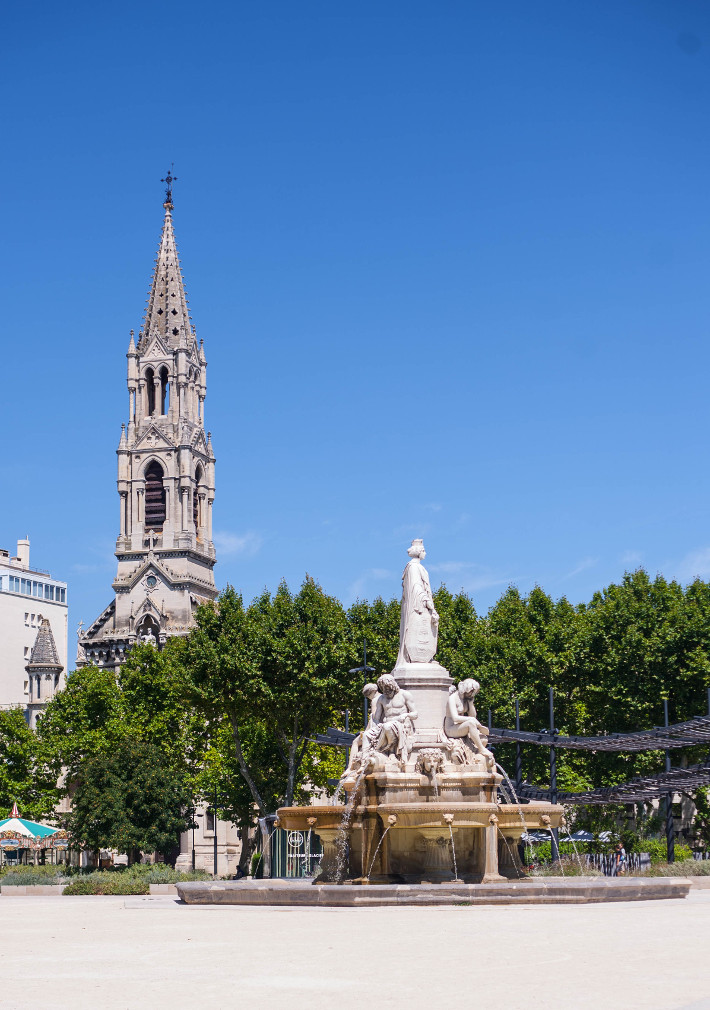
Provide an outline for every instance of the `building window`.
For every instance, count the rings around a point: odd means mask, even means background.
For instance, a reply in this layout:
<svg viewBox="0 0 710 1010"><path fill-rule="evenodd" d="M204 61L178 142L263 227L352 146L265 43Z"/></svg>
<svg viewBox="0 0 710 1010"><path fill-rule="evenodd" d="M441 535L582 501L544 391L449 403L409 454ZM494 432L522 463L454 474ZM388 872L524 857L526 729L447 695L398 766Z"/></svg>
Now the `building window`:
<svg viewBox="0 0 710 1010"><path fill-rule="evenodd" d="M166 493L163 484L163 469L157 461L153 461L148 467L145 473L145 531L152 530L156 532L162 532L166 516Z"/></svg>
<svg viewBox="0 0 710 1010"><path fill-rule="evenodd" d="M44 587L44 600L54 600L54 587L50 585L46 584Z"/></svg>
<svg viewBox="0 0 710 1010"><path fill-rule="evenodd" d="M26 659L29 655L30 650L29 647L25 646L24 649L24 656Z"/></svg>
<svg viewBox="0 0 710 1010"><path fill-rule="evenodd" d="M148 368L145 374L147 401L147 415L152 416L155 412L155 398L154 375L153 368Z"/></svg>
<svg viewBox="0 0 710 1010"><path fill-rule="evenodd" d="M214 812L210 812L208 811L206 815L206 821L205 828L206 832L214 833L215 829L215 816Z"/></svg>
<svg viewBox="0 0 710 1010"><path fill-rule="evenodd" d="M169 387L169 377L167 367L160 368L161 398L161 409L160 413L163 415L167 415L169 408L169 398L170 394Z"/></svg>

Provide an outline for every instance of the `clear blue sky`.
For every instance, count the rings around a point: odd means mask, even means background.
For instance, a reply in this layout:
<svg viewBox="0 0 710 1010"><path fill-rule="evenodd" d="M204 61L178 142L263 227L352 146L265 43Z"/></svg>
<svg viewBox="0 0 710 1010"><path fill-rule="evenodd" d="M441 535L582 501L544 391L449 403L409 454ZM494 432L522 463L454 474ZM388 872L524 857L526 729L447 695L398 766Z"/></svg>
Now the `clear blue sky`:
<svg viewBox="0 0 710 1010"><path fill-rule="evenodd" d="M91 621L111 599L118 516L115 448L128 410L124 358L131 327L138 331L162 222L162 176L175 161L175 224L193 317L209 358L206 417L217 456L217 584L233 583L249 598L285 577L295 588L307 571L341 599L396 595L410 537L424 536L433 582L469 590L483 612L511 581L579 601L638 565L683 579L710 574L710 400L710 6L701 0L561 2L275 2L13 4L5 11L2 38L2 283L4 464L0 546L30 534L34 562L70 583L71 623Z"/></svg>

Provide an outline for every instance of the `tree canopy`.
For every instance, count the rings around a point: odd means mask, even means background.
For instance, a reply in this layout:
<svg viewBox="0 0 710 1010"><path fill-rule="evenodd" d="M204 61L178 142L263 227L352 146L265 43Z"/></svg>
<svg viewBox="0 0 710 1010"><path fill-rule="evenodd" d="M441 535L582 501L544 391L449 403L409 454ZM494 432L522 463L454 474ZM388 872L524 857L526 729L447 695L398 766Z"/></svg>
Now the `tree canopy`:
<svg viewBox="0 0 710 1010"><path fill-rule="evenodd" d="M136 646L119 673L89 667L74 673L40 718L38 749L16 720L0 725L0 746L15 746L17 754L0 783L4 793L19 792L38 761L68 768L67 784L86 780L87 761L122 751L128 739L152 746L193 798L218 796L218 810L243 828L280 805L300 801L342 771L343 755L311 742L330 725L343 726L347 709L357 729L362 706L363 675L348 672L361 663L363 638L368 642L368 662L378 674L392 670L398 650L399 600L358 601L347 610L308 576L295 594L284 583L247 604L231 586L196 612L196 625L184 639L171 639L161 652L146 645ZM671 722L704 712L710 677L710 584L697 580L686 587L639 570L595 594L589 603L574 605L563 597L555 601L538 586L525 596L511 585L486 615L478 615L469 596L441 587L434 596L441 619L438 658L456 680L472 675L480 682L479 715L484 721L490 706L496 726L512 726L517 697L523 729L544 729L548 722L548 687L555 692L556 726L561 733L589 735L647 728L662 722L664 697L669 699ZM559 751L558 784L564 790L610 785L662 767L660 752L619 754ZM524 748L525 777L542 785L547 784L549 754L545 748ZM512 767L513 747L499 747L497 756ZM699 760L690 749L673 759Z"/></svg>

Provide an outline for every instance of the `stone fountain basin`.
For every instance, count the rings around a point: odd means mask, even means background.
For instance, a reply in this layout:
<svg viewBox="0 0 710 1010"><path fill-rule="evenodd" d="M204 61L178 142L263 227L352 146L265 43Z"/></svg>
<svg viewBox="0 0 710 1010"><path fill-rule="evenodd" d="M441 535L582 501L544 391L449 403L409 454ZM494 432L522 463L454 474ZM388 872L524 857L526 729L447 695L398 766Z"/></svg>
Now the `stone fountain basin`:
<svg viewBox="0 0 710 1010"><path fill-rule="evenodd" d="M397 818L390 830L448 827L448 819L444 815L452 815L451 825L454 830L458 828L488 828L492 814L498 818L497 828L508 837L518 837L528 830L543 830L560 827L564 811L562 806L543 802L530 803L522 806L524 825L518 806L479 802L450 803L451 802L388 803L374 805L358 805L354 808L351 828L358 830L359 822L363 814L377 814L386 829L390 825L389 818L392 814ZM339 804L279 808L278 813L280 826L285 829L306 832L337 831L342 823L345 805Z"/></svg>
<svg viewBox="0 0 710 1010"><path fill-rule="evenodd" d="M286 830L295 830L306 832L312 829L317 834L319 829L328 830L337 830L342 822L345 805L339 804L337 805L316 805L304 807L288 807L280 808L277 812L279 826Z"/></svg>

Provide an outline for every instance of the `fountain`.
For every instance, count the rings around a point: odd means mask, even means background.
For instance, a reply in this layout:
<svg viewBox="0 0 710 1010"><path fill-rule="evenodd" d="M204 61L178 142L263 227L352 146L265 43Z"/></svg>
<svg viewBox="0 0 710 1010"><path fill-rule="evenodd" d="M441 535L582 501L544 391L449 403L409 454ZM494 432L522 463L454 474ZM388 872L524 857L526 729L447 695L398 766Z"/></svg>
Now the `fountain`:
<svg viewBox="0 0 710 1010"><path fill-rule="evenodd" d="M317 883L338 883L344 880L408 884L449 882L453 878L470 883L485 883L523 876L515 854L523 831L543 826L543 817L558 827L564 808L545 802L526 804L524 821L516 807L496 802L501 778L487 744L487 729L477 718L475 704L479 683L469 678L455 686L448 671L435 660L439 621L423 561L425 554L422 540L414 540L409 550L410 560L404 571L399 653L394 670L363 690L371 700L371 720L354 745L348 768L340 784L348 799L345 805L281 808L278 815L283 828L303 830L306 817L316 817L314 828L325 849ZM343 832L348 833L347 860L343 860ZM371 867L379 855L374 875L361 869Z"/></svg>
<svg viewBox="0 0 710 1010"><path fill-rule="evenodd" d="M279 880L192 882L177 885L181 898L188 903L360 905L402 903L416 904L602 901L686 896L691 883L680 878L616 878L612 878L526 879L518 855L518 843L526 830L558 828L563 822L563 807L549 802L525 803L498 803L498 792L504 776L487 745L489 731L477 718L475 700L480 685L470 677L455 685L448 671L435 660L439 622L424 561L423 541L413 540L403 578L399 652L394 669L362 689L370 704L370 721L353 743L347 768L335 794L345 793L346 802L280 808L277 821L283 829L317 833L324 849L319 874L312 883Z"/></svg>

